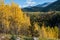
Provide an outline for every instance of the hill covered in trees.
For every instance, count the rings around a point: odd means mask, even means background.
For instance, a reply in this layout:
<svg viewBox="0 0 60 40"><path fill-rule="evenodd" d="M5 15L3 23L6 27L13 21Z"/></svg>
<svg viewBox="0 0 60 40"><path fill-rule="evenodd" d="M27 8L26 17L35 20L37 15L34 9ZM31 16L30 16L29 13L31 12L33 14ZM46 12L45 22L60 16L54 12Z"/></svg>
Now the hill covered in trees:
<svg viewBox="0 0 60 40"><path fill-rule="evenodd" d="M48 11L60 11L60 0L58 0L52 3L49 3L49 2L48 3L44 3L44 5L43 4L42 5L39 4L39 5L33 6L33 7L26 7L26 8L22 8L23 11L25 11L25 12L48 12ZM43 6L46 5L44 8ZM43 6L42 6L43 5Z"/></svg>
<svg viewBox="0 0 60 40"><path fill-rule="evenodd" d="M52 11L48 12L24 12L31 17L30 18L30 19L32 23L36 22L41 26L44 22L45 26L51 26L52 27L56 26L60 27L60 11Z"/></svg>
<svg viewBox="0 0 60 40"><path fill-rule="evenodd" d="M21 36L25 36L25 38L22 37L24 40L30 40L30 39L33 40L34 37L38 37L38 38L41 38L39 40L43 38L46 38L47 39L47 38L52 38L53 40L55 38L57 39L60 38L59 24L60 25L59 23L60 23L60 14L59 14L60 12L55 12L55 11L52 11L52 12L42 12L42 15L41 12L36 12L34 13L34 12L30 12L30 15L29 12L27 12L26 13L21 10L21 8L17 5L18 4L12 3L13 4L7 5L3 3L3 4L0 5L0 34L2 34L3 35L3 37L5 37L5 40L8 40L9 39L9 40L11 39L12 40L16 39L18 35L18 37L21 38ZM2 37L1 35L0 35L0 39L2 39L1 37ZM44 14L44 13L47 13L47 14ZM4 36L6 35L7 37ZM29 36L30 38L28 38ZM55 19L57 19L55 20ZM54 26L52 27L52 26ZM9 36L9 35L11 35ZM15 36L16 36L16 37ZM4 38L3 39L4 39Z"/></svg>

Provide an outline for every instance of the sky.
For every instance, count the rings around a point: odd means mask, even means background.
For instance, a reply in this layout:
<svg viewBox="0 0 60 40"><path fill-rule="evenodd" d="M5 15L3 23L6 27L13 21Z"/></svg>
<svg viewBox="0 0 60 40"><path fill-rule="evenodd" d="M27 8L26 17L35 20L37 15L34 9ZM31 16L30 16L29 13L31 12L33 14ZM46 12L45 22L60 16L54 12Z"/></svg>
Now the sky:
<svg viewBox="0 0 60 40"><path fill-rule="evenodd" d="M19 5L19 6L23 8L23 7L34 6L40 4L42 4L46 2L53 2L57 0L12 0ZM11 3L11 0L5 0L6 5L7 4Z"/></svg>

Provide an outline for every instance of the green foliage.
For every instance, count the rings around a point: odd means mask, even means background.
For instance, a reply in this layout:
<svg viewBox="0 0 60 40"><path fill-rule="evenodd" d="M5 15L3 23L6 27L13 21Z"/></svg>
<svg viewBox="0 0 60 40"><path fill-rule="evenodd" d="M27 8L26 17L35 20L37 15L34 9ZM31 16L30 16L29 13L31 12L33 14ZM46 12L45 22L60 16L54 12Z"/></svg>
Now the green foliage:
<svg viewBox="0 0 60 40"><path fill-rule="evenodd" d="M16 36L12 35L11 39L9 40L16 40Z"/></svg>
<svg viewBox="0 0 60 40"><path fill-rule="evenodd" d="M41 27L44 21L45 26L52 26L50 27L59 26L60 24L60 11L52 11L48 12L25 12L26 14L30 16L31 24L35 23L33 22L38 22L38 23Z"/></svg>

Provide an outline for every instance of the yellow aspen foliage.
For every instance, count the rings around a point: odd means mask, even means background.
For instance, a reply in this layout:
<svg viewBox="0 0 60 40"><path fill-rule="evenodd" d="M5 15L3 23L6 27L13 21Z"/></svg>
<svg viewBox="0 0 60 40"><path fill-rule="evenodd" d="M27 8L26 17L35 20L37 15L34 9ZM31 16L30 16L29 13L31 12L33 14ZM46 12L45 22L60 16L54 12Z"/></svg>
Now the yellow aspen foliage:
<svg viewBox="0 0 60 40"><path fill-rule="evenodd" d="M0 22L1 20L0 24L2 24L3 28L6 28L12 30L10 28L14 29L14 31L19 31L21 29L19 28L25 26L26 27L30 26L30 18L25 15L27 14L23 14L23 10L22 12L21 8L18 8L20 7L16 4L12 3L11 5L7 5L3 4L0 5Z"/></svg>
<svg viewBox="0 0 60 40"><path fill-rule="evenodd" d="M51 27L48 33L49 37L48 35L48 38L53 38L54 36L53 27L51 30Z"/></svg>
<svg viewBox="0 0 60 40"><path fill-rule="evenodd" d="M59 34L58 36L59 32L59 29L56 25L54 28L55 33L54 31L55 35L53 36L56 38L58 38Z"/></svg>
<svg viewBox="0 0 60 40"><path fill-rule="evenodd" d="M58 38L58 33L57 29L59 29L57 27L53 28L54 27L50 28L50 26L48 26L46 30L47 32L47 37L50 38ZM56 28L56 29L55 30L55 28Z"/></svg>
<svg viewBox="0 0 60 40"><path fill-rule="evenodd" d="M59 30L57 26L53 27L55 28L49 26L47 27L43 25L45 24L43 24L39 31L40 33L40 38L49 38L53 39L54 38L58 38L58 34Z"/></svg>
<svg viewBox="0 0 60 40"><path fill-rule="evenodd" d="M36 22L34 25L35 29L33 30L39 30L39 26Z"/></svg>
<svg viewBox="0 0 60 40"><path fill-rule="evenodd" d="M46 29L43 23L41 30L43 39L44 38L48 37L47 36Z"/></svg>

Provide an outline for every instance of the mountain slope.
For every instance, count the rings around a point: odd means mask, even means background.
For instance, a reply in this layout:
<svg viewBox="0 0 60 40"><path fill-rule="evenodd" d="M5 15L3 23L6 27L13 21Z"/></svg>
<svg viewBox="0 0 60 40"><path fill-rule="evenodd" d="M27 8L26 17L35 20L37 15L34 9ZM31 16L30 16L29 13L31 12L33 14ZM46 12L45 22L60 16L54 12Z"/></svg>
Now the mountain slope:
<svg viewBox="0 0 60 40"><path fill-rule="evenodd" d="M45 4L41 4L31 7L26 7L21 10L26 11L32 12L41 11L41 10L45 8L43 7L45 7L50 3L43 3Z"/></svg>
<svg viewBox="0 0 60 40"><path fill-rule="evenodd" d="M45 3L37 5L37 7L45 7L49 5L50 4L52 3L48 2L46 3Z"/></svg>
<svg viewBox="0 0 60 40"><path fill-rule="evenodd" d="M46 12L51 10L52 11L60 11L60 0L59 0L57 1L56 1L52 3L45 3L41 5L39 3L39 5L28 8L28 7L22 9L23 11L34 12L43 11L41 12Z"/></svg>
<svg viewBox="0 0 60 40"><path fill-rule="evenodd" d="M60 1L57 1L53 3L44 8L42 11L51 11L49 10L54 11L60 11Z"/></svg>

